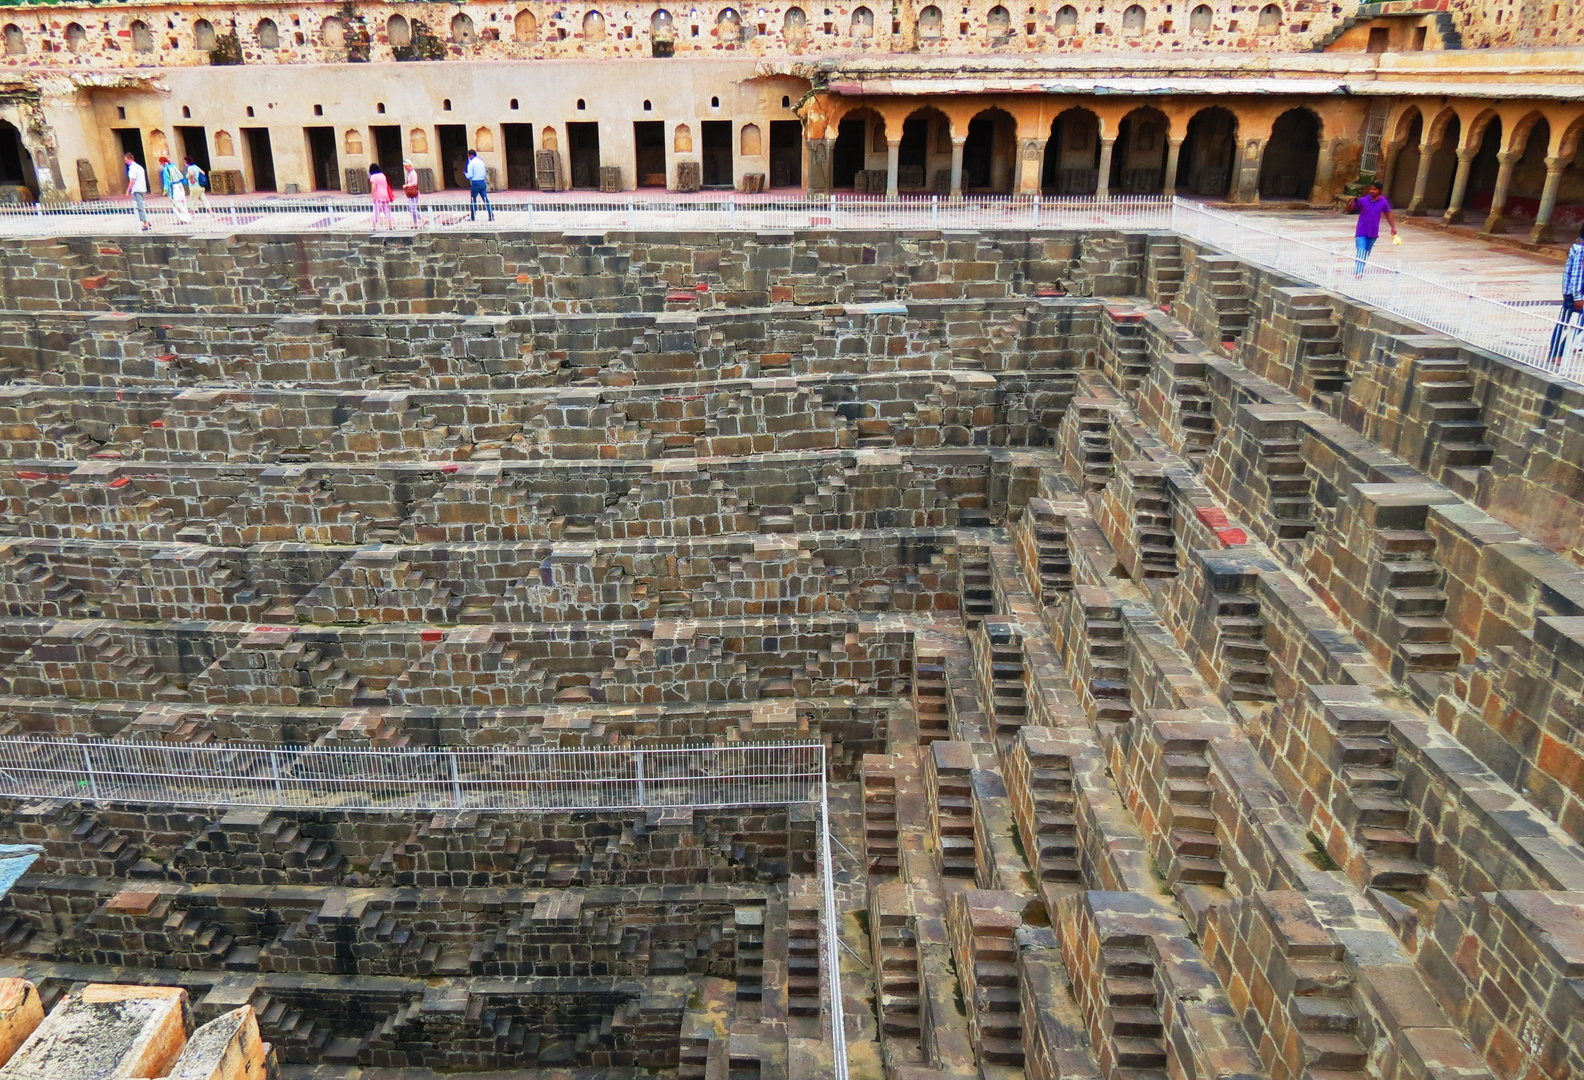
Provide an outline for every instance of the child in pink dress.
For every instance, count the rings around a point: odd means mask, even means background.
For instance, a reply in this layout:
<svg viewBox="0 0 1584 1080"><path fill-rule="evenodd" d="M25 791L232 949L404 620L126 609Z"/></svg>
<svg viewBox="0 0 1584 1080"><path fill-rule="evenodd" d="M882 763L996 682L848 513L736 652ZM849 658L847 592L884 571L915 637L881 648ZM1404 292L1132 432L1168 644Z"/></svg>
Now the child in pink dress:
<svg viewBox="0 0 1584 1080"><path fill-rule="evenodd" d="M370 168L370 192L373 204L373 214L372 227L376 230L380 228L382 219L386 228L393 228L391 205L393 196L389 181L378 164L372 164Z"/></svg>

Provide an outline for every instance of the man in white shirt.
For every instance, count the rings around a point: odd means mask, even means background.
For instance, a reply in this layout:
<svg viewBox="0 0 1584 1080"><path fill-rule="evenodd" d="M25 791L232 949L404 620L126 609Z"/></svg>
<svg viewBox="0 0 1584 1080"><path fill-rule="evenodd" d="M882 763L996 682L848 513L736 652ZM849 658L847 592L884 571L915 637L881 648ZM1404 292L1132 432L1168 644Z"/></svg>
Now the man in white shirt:
<svg viewBox="0 0 1584 1080"><path fill-rule="evenodd" d="M463 174L470 184L470 221L476 220L477 201L482 198L490 221L494 220L493 210L488 198L487 170L485 164L477 155L476 149L467 152L467 163Z"/></svg>
<svg viewBox="0 0 1584 1080"><path fill-rule="evenodd" d="M124 155L127 178L127 194L133 199L135 211L143 231L148 231L151 227L146 214L145 199L148 189L148 183L146 171L135 159L130 152Z"/></svg>

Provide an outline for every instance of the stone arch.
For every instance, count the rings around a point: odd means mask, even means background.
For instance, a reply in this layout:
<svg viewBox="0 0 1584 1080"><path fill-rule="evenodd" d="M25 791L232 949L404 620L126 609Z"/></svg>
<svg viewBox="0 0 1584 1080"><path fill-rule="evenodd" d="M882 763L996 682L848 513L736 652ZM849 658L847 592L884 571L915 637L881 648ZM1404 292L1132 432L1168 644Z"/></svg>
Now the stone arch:
<svg viewBox="0 0 1584 1080"><path fill-rule="evenodd" d="M1261 7L1257 20L1257 33L1264 35L1272 35L1281 32L1284 19L1283 11L1277 4L1271 3Z"/></svg>
<svg viewBox="0 0 1584 1080"><path fill-rule="evenodd" d="M606 37L606 22L602 14L597 10L591 10L585 14L582 24L582 35L584 40L588 42L603 42Z"/></svg>
<svg viewBox="0 0 1584 1080"><path fill-rule="evenodd" d="M217 157L231 157L235 154L233 139L227 130L217 130L214 136L215 153Z"/></svg>
<svg viewBox="0 0 1584 1080"><path fill-rule="evenodd" d="M867 6L860 6L853 10L850 22L850 36L856 40L864 40L872 38L874 34L874 14Z"/></svg>
<svg viewBox="0 0 1584 1080"><path fill-rule="evenodd" d="M410 152L417 154L426 154L430 150L426 130L421 127L414 127L410 130L409 137Z"/></svg>
<svg viewBox="0 0 1584 1080"><path fill-rule="evenodd" d="M1121 120L1113 150L1109 188L1112 193L1131 194L1158 194L1164 190L1167 147L1170 134L1170 121L1158 108L1145 106L1131 111Z"/></svg>
<svg viewBox="0 0 1584 1080"><path fill-rule="evenodd" d="M693 150L693 140L690 127L684 123L678 123L674 131L673 138L673 154L691 154Z"/></svg>
<svg viewBox="0 0 1584 1080"><path fill-rule="evenodd" d="M651 19L651 37L653 41L673 42L675 35L674 19L670 12L663 7L653 12Z"/></svg>
<svg viewBox="0 0 1584 1080"><path fill-rule="evenodd" d="M364 145L360 131L356 128L347 128L344 134L344 152L349 155L360 155L364 153Z"/></svg>
<svg viewBox="0 0 1584 1080"><path fill-rule="evenodd" d="M473 21L466 13L459 13L452 18L450 25L451 40L455 43L463 45L472 45L478 40Z"/></svg>
<svg viewBox="0 0 1584 1080"><path fill-rule="evenodd" d="M950 119L938 108L927 106L916 110L904 118L901 128L898 161L899 189L912 191L939 190L942 185L937 176L945 172L948 191L952 148Z"/></svg>
<svg viewBox="0 0 1584 1080"><path fill-rule="evenodd" d="M549 151L559 150L558 135L556 129L552 126L545 126L541 132L541 149Z"/></svg>
<svg viewBox="0 0 1584 1080"><path fill-rule="evenodd" d="M27 52L25 36L20 27L15 24L6 24L3 29L4 49L7 55L23 55Z"/></svg>
<svg viewBox="0 0 1584 1080"><path fill-rule="evenodd" d="M335 16L328 16L322 20L320 28L321 41L326 48L339 48L345 44L345 25L341 19Z"/></svg>
<svg viewBox="0 0 1584 1080"><path fill-rule="evenodd" d="M537 34L537 19L531 10L523 9L516 13L513 22L513 36L516 41L524 43L535 41Z"/></svg>
<svg viewBox="0 0 1584 1080"><path fill-rule="evenodd" d="M1047 194L1066 195L1092 195L1097 189L1100 151L1100 125L1097 115L1087 108L1073 107L1064 111L1053 119L1045 148L1041 179L1041 190Z"/></svg>
<svg viewBox="0 0 1584 1080"><path fill-rule="evenodd" d="M1016 122L1008 112L996 106L975 114L967 126L963 155L962 183L964 191L975 190L992 193L1007 193L1011 191L1016 169Z"/></svg>
<svg viewBox="0 0 1584 1080"><path fill-rule="evenodd" d="M1461 140L1462 122L1456 111L1449 108L1444 110L1431 125L1431 151L1432 159L1425 190L1424 208L1442 210L1448 206L1457 166L1456 150Z"/></svg>
<svg viewBox="0 0 1584 1080"><path fill-rule="evenodd" d="M1055 16L1055 26L1057 34L1071 34L1076 33L1078 14L1076 7L1068 4L1059 8Z"/></svg>
<svg viewBox="0 0 1584 1080"><path fill-rule="evenodd" d="M0 186L9 189L25 189L28 194L26 201L35 201L39 193L39 180L33 157L24 142L18 129L7 121L0 121Z"/></svg>
<svg viewBox="0 0 1584 1080"><path fill-rule="evenodd" d="M752 123L747 123L742 126L740 133L740 156L759 156L763 153L762 138L759 127Z"/></svg>
<svg viewBox="0 0 1584 1080"><path fill-rule="evenodd" d="M929 4L920 11L917 22L918 34L919 38L926 40L936 40L942 38L943 28L943 18L941 9L933 4Z"/></svg>
<svg viewBox="0 0 1584 1080"><path fill-rule="evenodd" d="M1213 31L1214 15L1212 8L1207 4L1199 4L1191 10L1189 22L1189 32L1199 34L1208 34Z"/></svg>
<svg viewBox="0 0 1584 1080"><path fill-rule="evenodd" d="M987 34L992 43L1005 42L1011 35L1011 16L1009 10L999 3L990 8L986 15L986 24Z"/></svg>
<svg viewBox="0 0 1584 1080"><path fill-rule="evenodd" d="M794 6L787 9L783 19L783 37L789 42L801 42L806 38L807 28L807 13L800 7Z"/></svg>
<svg viewBox="0 0 1584 1080"><path fill-rule="evenodd" d="M65 38L68 51L75 53L84 48L87 42L87 36L86 31L82 24L72 21L65 29Z"/></svg>
<svg viewBox="0 0 1584 1080"><path fill-rule="evenodd" d="M1416 106L1410 105L1400 117L1394 131L1391 171L1385 193L1394 207L1406 207L1411 200L1417 177L1421 154L1421 144L1424 134L1424 116Z"/></svg>
<svg viewBox="0 0 1584 1080"><path fill-rule="evenodd" d="M1322 127L1319 117L1307 107L1297 107L1282 113L1274 124L1262 158L1259 180L1259 194L1261 198L1292 198L1308 200L1312 193L1318 166Z"/></svg>
<svg viewBox="0 0 1584 1080"><path fill-rule="evenodd" d="M1140 35L1145 31L1146 15L1145 9L1140 4L1132 4L1124 10L1121 23L1121 28L1124 35Z"/></svg>
<svg viewBox="0 0 1584 1080"><path fill-rule="evenodd" d="M1521 147L1514 161L1507 215L1514 218L1532 218L1543 190L1551 144L1551 127L1548 118L1541 116L1527 124L1526 130L1516 128L1513 145Z"/></svg>
<svg viewBox="0 0 1584 1080"><path fill-rule="evenodd" d="M885 146L885 119L879 113L869 107L858 107L841 116L837 129L837 135L832 152L832 186L839 188L853 188L858 175L879 161L880 157L873 152L872 145L877 140Z"/></svg>
<svg viewBox="0 0 1584 1080"><path fill-rule="evenodd" d="M193 36L194 48L199 51L208 52L216 48L217 36L213 25L208 19L198 19L193 26ZM70 37L70 28L68 28L68 42Z"/></svg>
<svg viewBox="0 0 1584 1080"><path fill-rule="evenodd" d="M1470 169L1465 204L1468 209L1483 211L1489 209L1500 165L1499 157L1504 141L1505 129L1502 119L1494 110L1485 110L1471 124L1464 146L1475 150Z"/></svg>
<svg viewBox="0 0 1584 1080"><path fill-rule="evenodd" d="M150 132L148 143L149 156L157 161L158 157L170 157L170 152L167 138L162 129L155 129Z"/></svg>
<svg viewBox="0 0 1584 1080"><path fill-rule="evenodd" d="M257 23L255 30L255 38L259 47L263 49L272 50L279 48L279 32L276 24L272 19L264 18Z"/></svg>
<svg viewBox="0 0 1584 1080"><path fill-rule="evenodd" d="M1231 111L1221 106L1213 106L1200 110L1190 118L1179 155L1177 190L1182 193L1220 197L1228 196L1233 183L1237 150L1238 120Z"/></svg>
<svg viewBox="0 0 1584 1080"><path fill-rule="evenodd" d="M412 37L411 27L407 19L398 13L388 19L386 26L386 34L389 44L396 48L404 48L411 45Z"/></svg>
<svg viewBox="0 0 1584 1080"><path fill-rule="evenodd" d="M134 20L130 25L132 45L134 51L145 53L155 51L155 44L153 34L148 24L140 20Z"/></svg>
<svg viewBox="0 0 1584 1080"><path fill-rule="evenodd" d="M718 40L729 43L740 41L742 37L742 19L735 9L728 7L722 10L717 17L716 24L716 32Z"/></svg>
<svg viewBox="0 0 1584 1080"><path fill-rule="evenodd" d="M480 153L487 153L494 152L495 148L492 128L481 125L474 131L473 148Z"/></svg>
<svg viewBox="0 0 1584 1080"><path fill-rule="evenodd" d="M1521 153L1528 143L1530 134L1535 127L1542 123L1547 123L1544 115L1537 110L1531 110L1519 119L1513 126L1505 148L1510 153ZM1549 123L1546 128L1549 132Z"/></svg>

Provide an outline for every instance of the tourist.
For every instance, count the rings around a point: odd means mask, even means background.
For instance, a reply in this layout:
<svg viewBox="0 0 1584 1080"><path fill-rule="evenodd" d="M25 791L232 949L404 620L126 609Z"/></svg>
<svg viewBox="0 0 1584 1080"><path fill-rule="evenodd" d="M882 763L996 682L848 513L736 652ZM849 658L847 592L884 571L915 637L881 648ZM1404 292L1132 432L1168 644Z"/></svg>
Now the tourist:
<svg viewBox="0 0 1584 1080"><path fill-rule="evenodd" d="M161 168L160 174L163 193L172 200L173 210L179 222L190 223L191 217L187 207L187 192L188 182L185 173L167 158L162 156L159 160Z"/></svg>
<svg viewBox="0 0 1584 1080"><path fill-rule="evenodd" d="M482 198L490 221L495 220L488 196L487 171L482 159L478 158L476 150L468 150L467 155L467 163L464 174L470 185L470 221L476 220L477 201Z"/></svg>
<svg viewBox="0 0 1584 1080"><path fill-rule="evenodd" d="M421 225L419 203L420 190L418 174L413 162L409 159L403 159L404 177L403 190L407 200L407 207L412 217L414 230L418 229Z"/></svg>
<svg viewBox="0 0 1584 1080"><path fill-rule="evenodd" d="M376 230L380 229L382 219L386 228L393 228L391 205L393 197L389 181L379 164L373 164L369 166L370 180L370 192L373 205L373 216L372 227Z"/></svg>
<svg viewBox="0 0 1584 1080"><path fill-rule="evenodd" d="M1383 195L1381 183L1373 182L1367 186L1365 194L1353 200L1358 217L1355 233L1356 260L1355 265L1355 277L1362 276L1366 263L1379 236L1381 218L1384 217L1394 238L1398 235L1389 200Z"/></svg>
<svg viewBox="0 0 1584 1080"><path fill-rule="evenodd" d="M127 178L127 193L133 200L136 215L141 223L141 231L148 231L151 227L146 213L145 198L149 190L146 171L129 151L124 156Z"/></svg>
<svg viewBox="0 0 1584 1080"><path fill-rule="evenodd" d="M207 172L198 165L190 155L184 158L188 192L192 197L198 208L207 213L212 212L208 197L209 189L209 178Z"/></svg>
<svg viewBox="0 0 1584 1080"><path fill-rule="evenodd" d="M1570 248L1563 272L1562 289L1562 309L1551 339L1548 357L1550 362L1559 362L1565 353L1577 348L1578 335L1584 327L1584 227Z"/></svg>

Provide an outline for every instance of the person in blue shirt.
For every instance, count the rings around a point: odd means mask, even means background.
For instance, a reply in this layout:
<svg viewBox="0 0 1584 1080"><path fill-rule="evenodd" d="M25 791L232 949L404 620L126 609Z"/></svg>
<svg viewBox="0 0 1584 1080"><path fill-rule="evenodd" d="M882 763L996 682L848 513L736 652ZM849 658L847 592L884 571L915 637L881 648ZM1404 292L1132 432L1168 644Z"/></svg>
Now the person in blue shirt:
<svg viewBox="0 0 1584 1080"><path fill-rule="evenodd" d="M1580 235L1571 246L1563 272L1562 293L1562 309L1551 339L1548 357L1549 362L1558 362L1562 357L1568 341L1584 331L1584 228L1581 228Z"/></svg>
<svg viewBox="0 0 1584 1080"><path fill-rule="evenodd" d="M485 164L477 155L476 149L467 152L467 163L463 174L470 184L470 221L475 220L478 201L482 197L489 221L494 221L493 211L488 198L487 170Z"/></svg>

